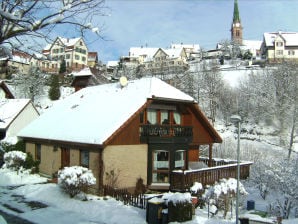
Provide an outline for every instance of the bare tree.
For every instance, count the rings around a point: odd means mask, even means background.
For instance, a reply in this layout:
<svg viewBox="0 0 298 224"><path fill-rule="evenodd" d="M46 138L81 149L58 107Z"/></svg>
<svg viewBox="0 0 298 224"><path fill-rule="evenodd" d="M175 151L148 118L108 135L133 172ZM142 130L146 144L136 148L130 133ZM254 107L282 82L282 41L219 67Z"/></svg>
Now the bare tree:
<svg viewBox="0 0 298 224"><path fill-rule="evenodd" d="M19 41L19 38L24 36L48 38L48 35L55 26L68 25L68 29L73 26L73 30L80 34L80 36L84 36L84 33L88 30L98 33L99 28L95 26L99 24L94 24L97 16L101 16L103 15L102 11L104 0L16 0L1 0L0 16L0 44L7 43L12 43L12 40Z"/></svg>
<svg viewBox="0 0 298 224"><path fill-rule="evenodd" d="M200 76L198 79L198 101L201 102L202 107L206 112L208 116L211 120L214 125L215 120L217 116L217 112L221 87L224 85L222 77L216 64L216 61L212 61L208 63L206 62L203 63L202 68L198 76ZM204 103L200 98L204 98L209 100L205 102L205 106Z"/></svg>

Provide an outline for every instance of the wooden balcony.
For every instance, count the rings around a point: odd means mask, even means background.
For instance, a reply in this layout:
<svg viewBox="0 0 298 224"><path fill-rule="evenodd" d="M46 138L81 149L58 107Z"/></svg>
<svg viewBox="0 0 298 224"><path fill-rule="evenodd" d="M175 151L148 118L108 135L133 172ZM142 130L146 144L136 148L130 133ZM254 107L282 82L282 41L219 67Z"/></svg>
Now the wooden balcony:
<svg viewBox="0 0 298 224"><path fill-rule="evenodd" d="M170 191L178 191L183 192L188 190L192 186L194 182L199 182L204 186L213 184L217 181L223 178L237 178L237 162L234 161L214 160L211 162L217 166L198 169L197 170L173 171L171 172L170 183ZM240 162L240 179L245 179L249 177L250 165L252 165L252 162ZM207 164L208 162L203 160L203 162Z"/></svg>
<svg viewBox="0 0 298 224"><path fill-rule="evenodd" d="M150 137L154 136L163 137L192 137L193 134L191 126L187 126L169 125L141 125L140 128L140 136L143 137Z"/></svg>

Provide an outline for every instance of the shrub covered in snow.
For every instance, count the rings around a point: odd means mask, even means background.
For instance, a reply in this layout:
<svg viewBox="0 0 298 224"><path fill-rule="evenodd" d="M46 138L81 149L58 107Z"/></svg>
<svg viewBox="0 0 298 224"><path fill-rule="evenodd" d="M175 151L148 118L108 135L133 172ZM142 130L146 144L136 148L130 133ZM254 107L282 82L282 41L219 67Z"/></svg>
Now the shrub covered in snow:
<svg viewBox="0 0 298 224"><path fill-rule="evenodd" d="M235 202L237 190L237 180L233 178L228 178L230 179L222 179L217 183L216 183L212 186L208 187L205 191L203 197L212 207L216 206L218 210L222 210L224 213L223 215L225 219L227 214L230 209L231 203ZM240 196L246 195L247 193L242 184L240 182L239 185L239 192Z"/></svg>
<svg viewBox="0 0 298 224"><path fill-rule="evenodd" d="M69 197L73 197L82 192L86 191L87 187L96 184L96 178L93 176L92 171L84 167L78 166L74 166L70 167L66 167L59 171L58 174L58 183L63 190L71 196Z"/></svg>
<svg viewBox="0 0 298 224"><path fill-rule="evenodd" d="M19 151L11 151L4 154L4 163L5 161L4 167L7 168L14 170L19 170L24 164L26 160L27 155L26 154L26 153Z"/></svg>

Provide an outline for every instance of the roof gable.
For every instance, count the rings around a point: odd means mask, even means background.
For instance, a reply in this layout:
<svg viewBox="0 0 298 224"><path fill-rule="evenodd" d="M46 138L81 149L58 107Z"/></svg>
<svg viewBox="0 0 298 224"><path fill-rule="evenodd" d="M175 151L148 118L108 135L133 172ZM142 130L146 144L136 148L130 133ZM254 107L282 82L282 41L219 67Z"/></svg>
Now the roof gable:
<svg viewBox="0 0 298 224"><path fill-rule="evenodd" d="M0 100L0 120L1 118L0 125L0 129L7 129L13 121L30 102L30 99L7 99L3 100Z"/></svg>
<svg viewBox="0 0 298 224"><path fill-rule="evenodd" d="M274 32L272 33L264 33L264 41L266 46L274 46L274 43L278 36L284 40L286 46L298 46L298 32Z"/></svg>
<svg viewBox="0 0 298 224"><path fill-rule="evenodd" d="M59 102L22 130L19 134L20 137L47 139L61 141L65 141L90 144L96 144L101 145L139 109L147 102L147 99L164 99L178 101L194 102L193 98L168 84L156 78L144 78L142 79L129 81L127 86L122 88L119 83L115 83L96 86L84 88L70 96Z"/></svg>

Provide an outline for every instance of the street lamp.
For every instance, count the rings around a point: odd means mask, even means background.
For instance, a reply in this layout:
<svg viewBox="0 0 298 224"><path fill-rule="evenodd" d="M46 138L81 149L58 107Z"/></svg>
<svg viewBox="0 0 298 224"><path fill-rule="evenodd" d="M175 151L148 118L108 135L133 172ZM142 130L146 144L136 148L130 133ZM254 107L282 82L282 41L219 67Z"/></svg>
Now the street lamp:
<svg viewBox="0 0 298 224"><path fill-rule="evenodd" d="M237 151L237 186L236 203L236 224L238 224L239 220L239 191L240 173L240 131L241 117L238 115L234 115L230 117L230 121L235 124L237 125L238 129L238 134Z"/></svg>

